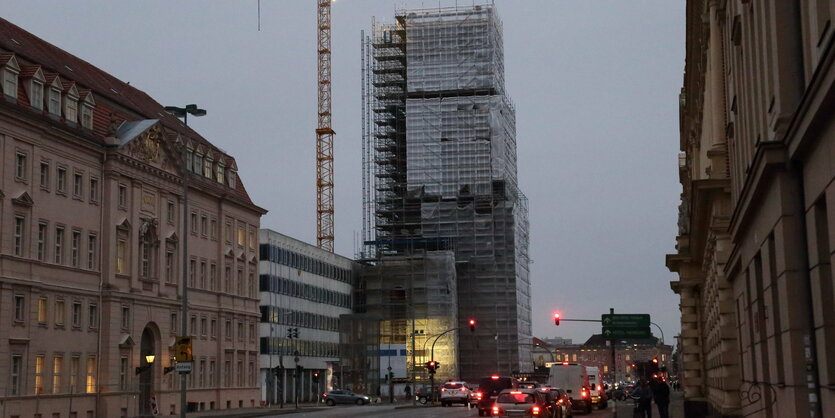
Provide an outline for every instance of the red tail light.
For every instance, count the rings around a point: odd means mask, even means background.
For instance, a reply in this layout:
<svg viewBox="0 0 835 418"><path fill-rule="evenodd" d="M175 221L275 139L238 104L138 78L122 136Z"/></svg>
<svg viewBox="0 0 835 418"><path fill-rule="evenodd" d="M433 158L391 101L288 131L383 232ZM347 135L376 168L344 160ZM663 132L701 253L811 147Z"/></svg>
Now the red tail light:
<svg viewBox="0 0 835 418"><path fill-rule="evenodd" d="M558 405L562 405L564 402L564 400L563 399L559 399L557 403Z"/></svg>
<svg viewBox="0 0 835 418"><path fill-rule="evenodd" d="M602 386L600 385L598 385L597 388L598 391L602 391Z"/></svg>
<svg viewBox="0 0 835 418"><path fill-rule="evenodd" d="M539 406L534 406L531 411L532 413L532 415L538 415L540 414L540 410Z"/></svg>
<svg viewBox="0 0 835 418"><path fill-rule="evenodd" d="M492 378L490 379L494 380L498 380L499 378L499 376L494 375L490 377Z"/></svg>
<svg viewBox="0 0 835 418"><path fill-rule="evenodd" d="M496 416L500 415L500 411L501 412L498 406L493 406L492 409L492 413L495 417Z"/></svg>
<svg viewBox="0 0 835 418"><path fill-rule="evenodd" d="M588 397L588 392L586 388L584 387L581 392L581 398L585 398Z"/></svg>
<svg viewBox="0 0 835 418"><path fill-rule="evenodd" d="M445 388L441 388L441 392L445 392L447 390Z"/></svg>
<svg viewBox="0 0 835 418"><path fill-rule="evenodd" d="M478 392L477 391L476 396L479 400L482 399L483 395L483 393L482 392Z"/></svg>

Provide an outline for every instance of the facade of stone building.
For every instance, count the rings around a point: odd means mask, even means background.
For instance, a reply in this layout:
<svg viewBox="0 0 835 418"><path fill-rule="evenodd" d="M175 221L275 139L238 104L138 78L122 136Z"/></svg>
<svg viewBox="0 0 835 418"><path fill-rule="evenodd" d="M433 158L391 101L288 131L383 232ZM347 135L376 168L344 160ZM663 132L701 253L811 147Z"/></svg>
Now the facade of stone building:
<svg viewBox="0 0 835 418"><path fill-rule="evenodd" d="M832 19L835 14L835 0L794 1L692 0L687 2L685 75L680 98L680 137L679 176L683 187L676 252L667 256L667 266L680 277L670 285L681 298L681 378L685 391L685 408L690 416L826 416L835 412L835 319L832 271L834 182L833 85L835 78Z"/></svg>
<svg viewBox="0 0 835 418"><path fill-rule="evenodd" d="M663 344L656 337L644 338L632 338L615 341L615 363L616 367L612 367L612 351L606 340L599 334L595 334L582 344L576 344L562 345L550 348L555 362L563 362L576 363L591 367L598 367L605 380L613 382L620 381L632 381L637 379L636 368L636 363L652 361L655 357L659 362L659 367L664 367L668 372L672 370L672 346Z"/></svg>
<svg viewBox="0 0 835 418"><path fill-rule="evenodd" d="M257 233L262 209L254 205L237 176L235 160L186 127L147 94L0 18L0 238L0 375L0 396L5 416L106 417L178 413L180 409L180 376L165 371L173 364L175 336L193 336L193 373L187 378L189 408L203 410L257 405L258 320L257 267ZM183 318L181 297L185 284L189 290L188 318ZM186 201L183 192L184 178L190 186ZM182 256L187 237L188 257Z"/></svg>

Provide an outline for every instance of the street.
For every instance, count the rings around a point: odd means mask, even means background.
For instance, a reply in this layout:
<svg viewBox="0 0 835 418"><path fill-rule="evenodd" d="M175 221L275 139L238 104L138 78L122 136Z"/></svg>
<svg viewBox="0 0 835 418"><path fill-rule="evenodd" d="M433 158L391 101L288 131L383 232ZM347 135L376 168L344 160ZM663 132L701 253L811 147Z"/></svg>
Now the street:
<svg viewBox="0 0 835 418"><path fill-rule="evenodd" d="M330 408L318 408L314 411L280 415L283 417L391 417L411 418L434 417L478 417L476 410L457 405L448 408L424 406L400 408L383 404L385 405L351 406L337 406ZM611 409L596 411L588 415L574 415L579 417L602 418L612 416ZM271 415L268 417L278 417L278 415ZM621 417L632 416L622 414Z"/></svg>

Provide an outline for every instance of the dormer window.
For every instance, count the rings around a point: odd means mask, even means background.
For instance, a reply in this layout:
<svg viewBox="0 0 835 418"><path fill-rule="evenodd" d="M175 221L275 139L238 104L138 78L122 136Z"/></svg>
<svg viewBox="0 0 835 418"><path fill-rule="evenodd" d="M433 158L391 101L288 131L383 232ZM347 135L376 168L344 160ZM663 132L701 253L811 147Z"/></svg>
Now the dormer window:
<svg viewBox="0 0 835 418"><path fill-rule="evenodd" d="M82 127L88 129L93 129L93 121L95 102L93 98L92 93L88 90L80 92L81 96L80 111L80 122Z"/></svg>
<svg viewBox="0 0 835 418"><path fill-rule="evenodd" d="M237 178L236 171L230 169L229 171L228 169L227 176L228 186L232 188L236 188Z"/></svg>
<svg viewBox="0 0 835 418"><path fill-rule="evenodd" d="M68 122L74 124L78 123L78 107L79 93L74 82L65 82L62 84L63 88L63 111L64 119Z"/></svg>
<svg viewBox="0 0 835 418"><path fill-rule="evenodd" d="M0 55L0 66L2 66L2 91L5 96L16 99L18 94L18 77L20 72L20 68L14 55Z"/></svg>
<svg viewBox="0 0 835 418"><path fill-rule="evenodd" d="M193 162L194 158L194 154L193 150L189 148L186 152L186 170L188 171L192 171Z"/></svg>
<svg viewBox="0 0 835 418"><path fill-rule="evenodd" d="M219 184L224 182L224 175L225 169L224 165L220 162L218 162L216 170L216 180Z"/></svg>
<svg viewBox="0 0 835 418"><path fill-rule="evenodd" d="M43 109L43 83L37 80L33 79L31 80L30 95L30 104L33 108L38 109Z"/></svg>
<svg viewBox="0 0 835 418"><path fill-rule="evenodd" d="M50 74L46 76L47 99L47 109L50 114L60 118L61 112L61 98L62 86L60 78L55 74Z"/></svg>
<svg viewBox="0 0 835 418"><path fill-rule="evenodd" d="M203 173L204 177L211 178L212 176L212 167L213 163L211 158L208 154L204 160Z"/></svg>
<svg viewBox="0 0 835 418"><path fill-rule="evenodd" d="M200 153L195 153L194 155L194 159L192 169L193 173L200 174L203 164L203 157Z"/></svg>
<svg viewBox="0 0 835 418"><path fill-rule="evenodd" d="M21 70L20 78L25 80L24 84L28 97L30 106L34 109L42 110L44 106L44 87L46 79L40 66L23 66Z"/></svg>

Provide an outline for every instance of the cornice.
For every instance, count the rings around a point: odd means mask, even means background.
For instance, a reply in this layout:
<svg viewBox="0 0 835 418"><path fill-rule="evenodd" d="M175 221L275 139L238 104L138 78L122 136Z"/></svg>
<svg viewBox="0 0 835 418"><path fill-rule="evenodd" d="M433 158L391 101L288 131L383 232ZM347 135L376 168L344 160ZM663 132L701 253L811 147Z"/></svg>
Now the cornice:
<svg viewBox="0 0 835 418"><path fill-rule="evenodd" d="M751 215L749 210L761 195L764 188L768 185L768 181L774 172L784 168L787 162L787 154L785 145L781 142L763 142L758 145L753 159L731 216L729 229L734 240L738 237L745 223Z"/></svg>

